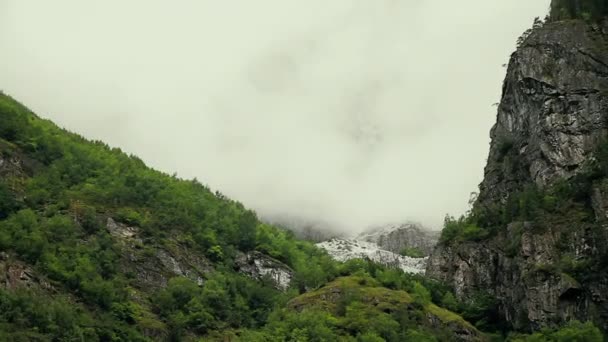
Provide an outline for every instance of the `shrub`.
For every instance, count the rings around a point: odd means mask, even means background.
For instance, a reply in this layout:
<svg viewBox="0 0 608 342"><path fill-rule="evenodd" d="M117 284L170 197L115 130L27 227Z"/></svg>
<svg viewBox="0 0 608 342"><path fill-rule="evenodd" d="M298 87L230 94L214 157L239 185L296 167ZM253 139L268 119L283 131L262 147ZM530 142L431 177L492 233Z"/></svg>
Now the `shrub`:
<svg viewBox="0 0 608 342"><path fill-rule="evenodd" d="M416 281L417 282L414 282L410 295L411 294L414 299L415 302L423 306L427 305L431 303L431 295L430 291L425 288L421 283Z"/></svg>
<svg viewBox="0 0 608 342"><path fill-rule="evenodd" d="M4 181L0 180L0 219L3 219L7 217L17 209L17 204L13 193L8 186Z"/></svg>
<svg viewBox="0 0 608 342"><path fill-rule="evenodd" d="M457 243L467 241L479 241L489 237L489 230L477 226L473 221L471 217L465 217L463 216L457 220L447 215L444 221L444 227L441 233L440 242L444 244L449 244L455 242Z"/></svg>
<svg viewBox="0 0 608 342"><path fill-rule="evenodd" d="M415 258L421 258L425 256L425 255L420 249L413 247L405 247L400 251L400 255Z"/></svg>
<svg viewBox="0 0 608 342"><path fill-rule="evenodd" d="M590 322L582 323L578 321L572 321L565 326L557 330L545 329L540 332L530 335L515 335L507 340L511 342L590 342L604 342L601 331Z"/></svg>

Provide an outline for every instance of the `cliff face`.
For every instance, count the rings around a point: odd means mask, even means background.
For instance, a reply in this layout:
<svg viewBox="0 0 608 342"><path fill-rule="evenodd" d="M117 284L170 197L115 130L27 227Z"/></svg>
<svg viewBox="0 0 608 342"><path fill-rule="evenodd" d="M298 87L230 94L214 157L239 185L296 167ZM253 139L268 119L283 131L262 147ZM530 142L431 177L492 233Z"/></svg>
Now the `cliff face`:
<svg viewBox="0 0 608 342"><path fill-rule="evenodd" d="M402 223L404 224L389 225L372 229L359 235L356 239L378 244L383 249L396 253L400 253L405 248L411 248L420 251L424 256L428 256L432 251L438 240L438 232L428 230L419 224L413 223Z"/></svg>
<svg viewBox="0 0 608 342"><path fill-rule="evenodd" d="M505 207L510 196L531 186L543 191L583 173L593 163L595 151L606 136L608 123L608 26L584 24L581 20L538 25L522 43L511 57L498 110L497 121L491 132L491 148L475 209ZM572 319L591 320L608 330L608 277L606 263L608 243L608 183L605 178L593 182L582 200L589 208L589 215L578 215L568 211L527 220L516 220L502 225L492 237L481 241L439 245L430 258L426 274L451 284L460 298L466 299L481 291L486 291L498 299L499 309L505 320L517 329L525 330L556 325Z"/></svg>
<svg viewBox="0 0 608 342"><path fill-rule="evenodd" d="M557 180L572 176L585 164L600 139L605 135L608 80L608 28L588 25L581 22L560 22L535 29L512 56L504 83L502 99L498 110L497 121L491 132L492 142L484 179L480 186L479 201L482 205L505 201L507 196L525 184L532 182L544 188ZM507 154L516 154L518 163L505 162Z"/></svg>

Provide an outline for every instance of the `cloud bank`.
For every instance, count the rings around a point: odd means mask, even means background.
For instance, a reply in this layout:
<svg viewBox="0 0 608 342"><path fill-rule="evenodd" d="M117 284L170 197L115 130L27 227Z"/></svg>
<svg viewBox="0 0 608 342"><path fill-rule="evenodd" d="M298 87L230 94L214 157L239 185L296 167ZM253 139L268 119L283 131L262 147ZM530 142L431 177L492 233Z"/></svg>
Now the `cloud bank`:
<svg viewBox="0 0 608 342"><path fill-rule="evenodd" d="M462 1L354 0L166 1L0 0L0 88L64 127L135 154L162 171L197 179L257 210L263 217L288 216L327 223L350 232L385 222L416 220L438 229L445 213L460 214L466 210L468 197L482 179L489 139L488 134L494 119L506 63L520 33L531 26L534 17L545 15L550 1L513 0L509 1L466 0Z"/></svg>

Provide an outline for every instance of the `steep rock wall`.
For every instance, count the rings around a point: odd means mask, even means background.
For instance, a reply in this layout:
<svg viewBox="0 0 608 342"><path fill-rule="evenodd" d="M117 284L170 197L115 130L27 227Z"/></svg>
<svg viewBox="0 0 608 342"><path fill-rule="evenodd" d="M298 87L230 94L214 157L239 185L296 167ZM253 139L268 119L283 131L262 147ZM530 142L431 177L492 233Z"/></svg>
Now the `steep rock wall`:
<svg viewBox="0 0 608 342"><path fill-rule="evenodd" d="M608 27L579 21L550 23L534 29L511 57L495 124L491 131L491 148L475 209L503 207L510 196L530 185L545 190L563 179L567 181L584 170L594 159L594 151L606 135L608 124ZM605 183L594 183L590 198L593 208L592 217L576 217L570 213L556 214L539 228L540 217L534 222L513 222L500 228L499 233L484 241L455 244L439 244L428 262L427 275L451 284L460 298L466 299L481 291L488 292L498 299L500 311L506 321L518 329L527 330L556 325L572 319L593 320L608 330L608 275L605 267L590 266L585 270L584 261L605 259L608 242L607 208L608 192ZM566 257L583 266L582 273L575 278L561 267Z"/></svg>

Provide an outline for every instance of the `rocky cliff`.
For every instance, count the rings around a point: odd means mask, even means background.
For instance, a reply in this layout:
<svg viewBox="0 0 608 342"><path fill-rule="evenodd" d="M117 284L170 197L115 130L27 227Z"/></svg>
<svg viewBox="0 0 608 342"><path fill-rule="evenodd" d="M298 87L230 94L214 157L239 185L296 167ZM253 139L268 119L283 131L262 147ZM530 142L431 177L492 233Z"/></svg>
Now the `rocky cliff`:
<svg viewBox="0 0 608 342"><path fill-rule="evenodd" d="M429 230L417 223L404 223L400 224L391 224L380 227L375 227L357 236L357 240L360 240L375 243L384 249L396 253L400 253L406 248L418 250L422 255L427 256L431 253L438 240L438 232Z"/></svg>
<svg viewBox="0 0 608 342"><path fill-rule="evenodd" d="M451 284L461 299L470 299L480 292L488 292L498 299L500 313L507 323L520 330L532 330L547 326L555 326L571 319L591 320L608 330L608 271L607 265L608 227L608 189L605 170L590 176L597 167L598 150L605 142L608 124L608 26L571 20L536 25L511 57L498 110L497 121L491 131L491 146L485 174L473 212L488 213L480 226L487 229L494 224L487 217L501 217L489 236L481 239L439 244L430 258L426 274ZM510 218L510 208L529 209L531 201L519 194L533 188L540 207L529 210L530 214ZM556 201L564 202L557 210L542 210Z"/></svg>

